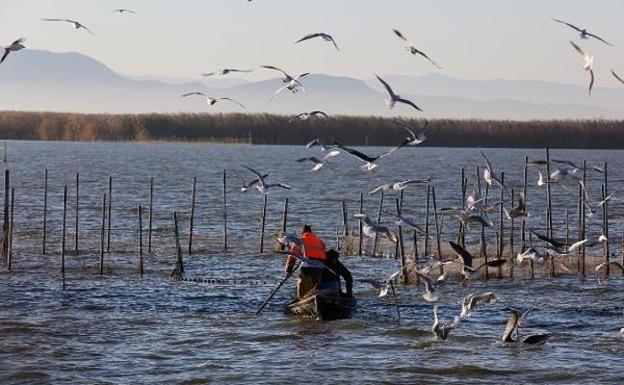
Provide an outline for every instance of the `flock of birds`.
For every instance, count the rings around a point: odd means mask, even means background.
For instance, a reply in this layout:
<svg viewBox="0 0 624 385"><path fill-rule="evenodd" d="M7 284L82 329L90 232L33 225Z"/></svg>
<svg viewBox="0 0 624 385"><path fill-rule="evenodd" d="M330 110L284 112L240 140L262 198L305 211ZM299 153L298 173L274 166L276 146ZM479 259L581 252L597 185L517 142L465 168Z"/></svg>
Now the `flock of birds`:
<svg viewBox="0 0 624 385"><path fill-rule="evenodd" d="M440 300L435 287L446 280L445 273L435 278L431 275L435 268L449 264L461 264L462 284L469 284L483 269L501 266L511 261L504 259L491 260L473 267L473 257L463 246L449 240L450 246L457 258L451 259L431 259L408 264L383 282L372 280L367 281L380 289L380 296L387 295L389 286L401 274L415 274L425 287L423 298L430 303ZM305 146L309 149L320 147L324 157L310 156L295 160L300 163L307 162L313 164L312 171L319 171L331 160L343 152L352 156L362 162L361 168L367 172L377 168L381 160L390 156L402 147L414 147L422 145L426 141L429 122L425 121L423 127L414 127L403 121L395 120L397 125L405 130L407 134L397 146L379 154L371 155L344 145L331 138L318 138L311 141ZM608 241L603 234L595 241L584 239L568 244L530 230L532 234L544 243L542 250L532 245L516 255L517 264L529 261L542 264L551 259L565 258L580 247L597 245ZM440 211L442 215L452 213L467 230L473 226L492 227L493 223L487 215L498 211L504 201L488 202L486 197L482 197L475 183L462 208L445 208ZM470 294L460 300L460 314L450 323L441 322L438 316L438 305L433 306L433 321L432 331L436 337L443 340L479 307L498 302L500 298L492 292ZM511 314L502 337L503 342L534 344L544 343L549 338L549 333L543 333L520 336L519 330L523 321L532 309L523 312L510 307ZM248 182L238 170L232 170L240 180L240 192L248 192L253 186L263 195L274 189L292 189L291 185L281 182L269 182L270 172L260 172L248 166L242 168L252 174L253 178ZM582 183L577 173L580 168L573 161L552 159L554 169L546 182L540 169L537 186L542 187L549 183L560 185L567 190L565 183L570 180ZM262 65L262 69L280 72L282 85L275 91L270 100L287 91L291 93L306 92L302 82L309 72L293 75L274 65ZM354 215L363 224L363 235L370 238L381 236L394 243L399 242L396 235L389 227L374 221L363 212ZM374 75L388 94L386 104L390 110L400 103L419 111L423 111L418 105L396 93L392 86L378 75ZM430 184L430 178L394 181L375 187L370 194L386 191L399 192L413 185ZM508 188L499 176L485 153L481 152L485 162L483 180L490 186L496 185L510 198ZM595 81L593 67L595 59L578 44L572 41L571 45L583 57L583 68L590 76L588 89L591 94ZM410 54L424 58L438 69L443 68L397 29L392 32L405 43L405 48ZM246 108L243 104L229 97L213 97L197 90L180 95L184 97L199 97L204 99L209 107L224 101ZM529 217L524 195L520 194L517 205L505 213L508 220L519 218L524 220ZM608 41L586 29L558 19L553 20L579 32L580 40L594 39L612 48ZM336 50L341 51L333 35L323 32L316 32L305 35L294 42L298 44L314 39L319 39L332 44ZM413 220L395 212L394 217L395 226L412 229L422 234L424 230ZM68 23L76 30L83 30L94 36L93 31L79 21L65 18L42 18L46 22ZM0 63L4 62L10 54L25 49L25 38L19 38L5 48ZM249 73L252 69L225 68L201 74L205 77ZM316 110L299 114L292 118L290 122L329 117L324 111ZM597 203L590 203L590 197L585 195L584 204L589 216L614 196L612 195ZM278 239L285 245L297 244L303 251L303 242L293 234L286 234ZM608 266L618 267L624 271L624 266L616 260L597 265L596 273ZM133 10L119 7L111 12L119 14L136 14ZM612 69L613 77L624 84L624 80ZM547 161L533 161L534 166L544 166ZM604 173L600 168L595 166L593 170ZM305 259L305 253L296 258Z"/></svg>

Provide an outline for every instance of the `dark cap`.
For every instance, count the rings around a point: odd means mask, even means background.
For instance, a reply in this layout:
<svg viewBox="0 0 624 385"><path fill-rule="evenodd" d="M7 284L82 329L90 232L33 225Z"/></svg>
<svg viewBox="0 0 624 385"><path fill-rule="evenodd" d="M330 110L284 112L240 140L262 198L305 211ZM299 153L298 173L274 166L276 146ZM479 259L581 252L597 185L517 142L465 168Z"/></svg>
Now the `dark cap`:
<svg viewBox="0 0 624 385"><path fill-rule="evenodd" d="M302 228L301 232L304 233L308 232L312 232L312 227L310 225L306 224L302 227Z"/></svg>
<svg viewBox="0 0 624 385"><path fill-rule="evenodd" d="M340 255L336 250L332 249L331 249L326 252L326 254L327 260L331 260L338 259Z"/></svg>

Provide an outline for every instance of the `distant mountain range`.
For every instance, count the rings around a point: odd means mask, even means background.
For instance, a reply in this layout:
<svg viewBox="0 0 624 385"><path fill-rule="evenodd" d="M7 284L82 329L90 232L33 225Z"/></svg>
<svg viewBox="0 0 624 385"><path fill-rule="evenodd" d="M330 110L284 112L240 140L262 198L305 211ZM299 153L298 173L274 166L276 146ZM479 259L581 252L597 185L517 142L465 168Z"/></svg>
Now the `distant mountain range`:
<svg viewBox="0 0 624 385"><path fill-rule="evenodd" d="M68 112L114 113L241 112L240 107L223 102L209 108L200 98L180 98L181 93L199 91L215 97L228 96L248 106L245 111L290 114L319 109L331 114L352 115L404 116L434 118L529 119L616 119L624 117L624 88L596 88L592 97L588 97L586 89L580 86L537 80L462 80L442 75L410 76L384 76L397 92L418 104L426 112L420 113L403 105L390 112L384 104L385 94L375 79L360 80L355 78L314 74L302 79L306 91L294 95L285 92L270 102L270 97L282 84L279 78L255 82L232 78L176 79L149 76L129 77L118 74L96 60L78 53L56 53L34 50L25 50L11 56L0 67L0 82L4 96L0 101L0 110L59 111Z"/></svg>

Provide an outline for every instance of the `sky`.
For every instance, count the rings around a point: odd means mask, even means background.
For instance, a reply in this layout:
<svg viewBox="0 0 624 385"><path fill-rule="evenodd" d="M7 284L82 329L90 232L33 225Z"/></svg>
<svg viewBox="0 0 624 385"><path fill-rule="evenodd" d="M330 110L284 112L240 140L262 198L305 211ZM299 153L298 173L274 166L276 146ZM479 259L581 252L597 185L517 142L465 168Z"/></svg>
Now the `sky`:
<svg viewBox="0 0 624 385"><path fill-rule="evenodd" d="M586 85L587 78L583 71L581 58L571 47L568 40L578 40L576 32L551 20L555 17L583 26L614 44L614 49L592 40L580 43L594 58L598 86L617 86L609 73L610 67L624 74L624 31L621 27L624 4L622 0L263 0L141 0L0 0L0 43L7 45L18 37L26 37L28 48L64 52L79 52L95 58L119 73L133 76L150 75L178 78L198 77L202 73L226 67L255 68L263 64L272 64L293 73L306 72L369 78L375 73L418 76L436 72L462 79L539 79ZM391 31L397 28L444 68L439 71L422 58L409 55L403 48L403 43ZM321 31L333 34L341 49L340 53L322 40L294 44L304 34ZM97 39L83 31L74 31L69 24L45 22L40 18L74 18L92 29ZM242 77L256 80L275 76L264 69ZM121 7L136 10L136 14L111 14L112 10Z"/></svg>

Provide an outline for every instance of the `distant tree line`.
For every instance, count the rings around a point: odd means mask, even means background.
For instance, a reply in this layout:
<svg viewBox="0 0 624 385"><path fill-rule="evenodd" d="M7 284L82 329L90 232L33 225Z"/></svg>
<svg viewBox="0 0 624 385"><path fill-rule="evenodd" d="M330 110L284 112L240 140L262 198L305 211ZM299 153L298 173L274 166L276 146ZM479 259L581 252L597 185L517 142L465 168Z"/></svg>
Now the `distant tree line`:
<svg viewBox="0 0 624 385"><path fill-rule="evenodd" d="M275 144L303 144L315 138L334 139L344 144L351 145L391 146L400 143L406 135L406 131L395 124L392 119L373 117L341 116L291 121L291 116L260 114L140 114L136 115L86 114L39 112L7 112L0 112L0 135L1 139L85 141L198 141L232 143ZM542 148L548 146L554 148L624 149L624 121L614 120L545 120L523 121L467 120L437 119L430 121L425 146L454 147ZM409 124L417 128L422 127L424 120L407 120Z"/></svg>

